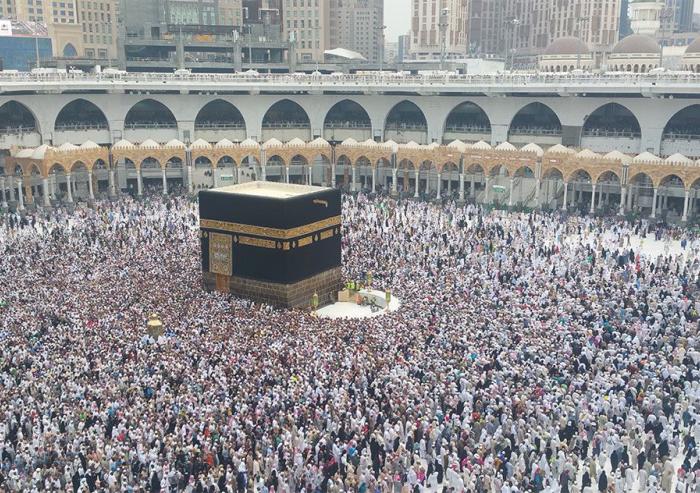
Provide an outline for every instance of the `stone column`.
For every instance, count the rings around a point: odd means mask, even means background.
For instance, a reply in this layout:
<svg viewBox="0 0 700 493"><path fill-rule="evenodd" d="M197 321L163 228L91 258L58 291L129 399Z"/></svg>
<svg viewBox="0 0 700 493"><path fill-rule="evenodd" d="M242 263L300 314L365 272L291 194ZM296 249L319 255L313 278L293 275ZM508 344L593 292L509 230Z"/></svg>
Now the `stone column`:
<svg viewBox="0 0 700 493"><path fill-rule="evenodd" d="M266 172L266 164L262 164L261 167L261 181L267 181Z"/></svg>
<svg viewBox="0 0 700 493"><path fill-rule="evenodd" d="M593 215L595 211L596 195L596 184L592 184L591 204L589 213Z"/></svg>
<svg viewBox="0 0 700 493"><path fill-rule="evenodd" d="M0 185L1 201L1 205L3 208L7 208L8 204L7 205L5 186L5 179L4 177L0 177Z"/></svg>
<svg viewBox="0 0 700 493"><path fill-rule="evenodd" d="M290 183L290 170L289 166L285 165L284 167L285 181L287 184Z"/></svg>
<svg viewBox="0 0 700 493"><path fill-rule="evenodd" d="M168 190L166 168L162 168L161 170L162 174L162 185L163 189L162 193L167 196Z"/></svg>
<svg viewBox="0 0 700 493"><path fill-rule="evenodd" d="M397 169L393 167L392 172L392 194L395 195L397 194Z"/></svg>
<svg viewBox="0 0 700 493"><path fill-rule="evenodd" d="M598 202L597 200L598 208L599 208L602 206L603 202L603 188L602 183L598 194Z"/></svg>
<svg viewBox="0 0 700 493"><path fill-rule="evenodd" d="M109 185L110 195L112 196L116 195L115 184L115 176L114 169L110 168L108 176L109 176Z"/></svg>
<svg viewBox="0 0 700 493"><path fill-rule="evenodd" d="M535 208L540 208L541 206L541 181L538 177L536 180L535 202Z"/></svg>
<svg viewBox="0 0 700 493"><path fill-rule="evenodd" d="M94 200L94 196L93 179L93 173L90 169L88 172L88 180L89 196L91 200Z"/></svg>
<svg viewBox="0 0 700 493"><path fill-rule="evenodd" d="M447 186L448 195L451 196L452 192L452 182L451 178L452 172L451 170L448 175Z"/></svg>
<svg viewBox="0 0 700 493"><path fill-rule="evenodd" d="M465 185L464 178L465 178L463 173L459 173L459 199L460 201L464 201Z"/></svg>
<svg viewBox="0 0 700 493"><path fill-rule="evenodd" d="M682 220L683 222L687 222L688 218L688 214L689 198L690 194L688 189L685 192L684 207L683 211Z"/></svg>
<svg viewBox="0 0 700 493"><path fill-rule="evenodd" d="M219 168L217 167L212 167L211 171L212 175L212 184L213 188L217 188L219 185ZM240 168L236 168L239 170L237 179L239 183L240 181Z"/></svg>
<svg viewBox="0 0 700 493"><path fill-rule="evenodd" d="M621 188L621 192L619 208L619 215L624 215L625 213L625 206L626 192L626 188L627 187L623 186Z"/></svg>
<svg viewBox="0 0 700 493"><path fill-rule="evenodd" d="M629 184L629 185L626 192L627 196L626 200L627 202L627 210L632 210L633 206L633 199L634 189L632 184Z"/></svg>
<svg viewBox="0 0 700 493"><path fill-rule="evenodd" d="M377 173L376 166L372 166L372 187L371 189L373 193L376 192L376 179Z"/></svg>
<svg viewBox="0 0 700 493"><path fill-rule="evenodd" d="M24 187L24 192L26 199L25 199L27 204L34 204L33 188L31 184L32 180L32 175L27 176L23 176L21 182Z"/></svg>
<svg viewBox="0 0 700 493"><path fill-rule="evenodd" d="M514 178L512 176L509 181L510 189L508 204L508 207L512 207L513 205L514 182Z"/></svg>
<svg viewBox="0 0 700 493"><path fill-rule="evenodd" d="M439 171L437 174L437 199L440 199L441 197L441 174Z"/></svg>
<svg viewBox="0 0 700 493"><path fill-rule="evenodd" d="M357 190L356 171L356 165L353 165L352 168L352 181L351 190L352 192L356 192Z"/></svg>
<svg viewBox="0 0 700 493"><path fill-rule="evenodd" d="M187 165L187 173L188 191L190 194L193 193L193 170L191 165Z"/></svg>
<svg viewBox="0 0 700 493"><path fill-rule="evenodd" d="M240 166L239 164L236 168L236 174L237 174L236 178L236 182L240 184L242 179L242 171ZM218 187L218 182L217 185Z"/></svg>
<svg viewBox="0 0 700 493"><path fill-rule="evenodd" d="M564 185L564 195L563 199L562 210L566 211L567 210L568 190L568 183L564 181L563 183Z"/></svg>
<svg viewBox="0 0 700 493"><path fill-rule="evenodd" d="M71 173L66 173L67 195L67 200L70 204L71 203L73 202L73 198L71 186Z"/></svg>
<svg viewBox="0 0 700 493"><path fill-rule="evenodd" d="M655 218L656 216L656 207L658 194L658 190L657 187L654 187L653 192L652 207L651 218Z"/></svg>
<svg viewBox="0 0 700 493"><path fill-rule="evenodd" d="M472 176L470 179L470 197L474 198L475 200L475 181Z"/></svg>
<svg viewBox="0 0 700 493"><path fill-rule="evenodd" d="M419 196L419 170L415 170L415 189L414 198L418 198Z"/></svg>
<svg viewBox="0 0 700 493"><path fill-rule="evenodd" d="M8 187L9 198L9 202L14 202L15 200L14 182L14 178L11 174L9 177L8 175L8 183L7 187Z"/></svg>
<svg viewBox="0 0 700 493"><path fill-rule="evenodd" d="M19 177L17 189L18 197L18 209L23 211L24 207L24 202L22 186L23 184L23 177Z"/></svg>
<svg viewBox="0 0 700 493"><path fill-rule="evenodd" d="M308 179L308 185L312 185L312 165L308 165L308 176L307 181Z"/></svg>
<svg viewBox="0 0 700 493"><path fill-rule="evenodd" d="M488 204L489 202L489 192L490 180L490 176L486 174L485 179L485 189L484 204Z"/></svg>
<svg viewBox="0 0 700 493"><path fill-rule="evenodd" d="M42 177L42 185L43 201L45 206L50 206L49 186L49 182L48 178L44 177ZM4 197L4 192L3 195Z"/></svg>
<svg viewBox="0 0 700 493"><path fill-rule="evenodd" d="M137 176L137 194L138 196L142 196L143 192L143 185L141 167L136 168Z"/></svg>

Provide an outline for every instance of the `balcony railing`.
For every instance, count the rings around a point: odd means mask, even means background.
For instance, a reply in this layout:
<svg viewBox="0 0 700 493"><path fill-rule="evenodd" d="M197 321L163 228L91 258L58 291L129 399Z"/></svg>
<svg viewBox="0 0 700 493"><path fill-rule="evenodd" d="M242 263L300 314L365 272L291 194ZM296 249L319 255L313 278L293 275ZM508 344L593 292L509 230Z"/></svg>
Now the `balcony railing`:
<svg viewBox="0 0 700 493"><path fill-rule="evenodd" d="M242 122L200 122L195 124L195 130L236 130L245 129L245 124Z"/></svg>
<svg viewBox="0 0 700 493"><path fill-rule="evenodd" d="M491 128L483 126L462 124L464 125L457 124L452 125L448 125L444 128L446 132L459 133L475 133L482 134L491 132Z"/></svg>
<svg viewBox="0 0 700 493"><path fill-rule="evenodd" d="M288 121L286 122L265 122L261 125L263 129L287 129L310 128L310 122L302 122Z"/></svg>
<svg viewBox="0 0 700 493"><path fill-rule="evenodd" d="M510 86L514 88L533 85L561 89L562 85L586 87L591 86L599 86L652 87L665 84L700 85L700 74L684 72L669 72L658 74L615 73L593 74L547 74L549 73L469 75L446 74L440 75L401 75L389 72L366 74L256 74L242 73L238 74L198 73L183 74L165 73L69 73L60 72L38 73L20 72L22 73L0 73L0 82L6 83L49 82L112 82L116 80L135 83L162 82L186 82L276 85L321 85L332 86L349 85L388 86L392 87L411 86Z"/></svg>
<svg viewBox="0 0 700 493"><path fill-rule="evenodd" d="M364 130L371 129L371 125L369 122L355 121L330 121L325 123L324 127L327 129L362 129Z"/></svg>
<svg viewBox="0 0 700 493"><path fill-rule="evenodd" d="M20 135L26 133L32 133L36 131L36 127L29 125L28 126L0 127L0 135Z"/></svg>
<svg viewBox="0 0 700 493"><path fill-rule="evenodd" d="M562 132L560 128L554 128L538 127L532 126L534 127L515 127L510 129L509 134L512 135L530 135L561 136Z"/></svg>
<svg viewBox="0 0 700 493"><path fill-rule="evenodd" d="M640 138L641 134L640 132L628 129L613 129L595 128L590 129L583 129L583 137L594 137L617 138Z"/></svg>
<svg viewBox="0 0 700 493"><path fill-rule="evenodd" d="M62 123L55 126L55 131L78 131L101 130L108 130L108 126L106 122L88 122L86 123Z"/></svg>
<svg viewBox="0 0 700 493"><path fill-rule="evenodd" d="M125 123L124 128L129 130L140 129L173 129L177 128L177 122L134 122L130 123Z"/></svg>

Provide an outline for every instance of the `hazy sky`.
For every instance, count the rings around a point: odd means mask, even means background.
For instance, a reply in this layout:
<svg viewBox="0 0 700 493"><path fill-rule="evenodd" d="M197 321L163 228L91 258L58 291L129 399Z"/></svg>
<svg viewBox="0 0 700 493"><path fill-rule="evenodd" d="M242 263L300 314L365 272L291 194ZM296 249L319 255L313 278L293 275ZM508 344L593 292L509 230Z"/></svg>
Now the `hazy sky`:
<svg viewBox="0 0 700 493"><path fill-rule="evenodd" d="M391 42L396 41L399 35L406 33L410 27L411 7L411 0L384 0L385 7L384 18L384 22L387 27L385 35L387 40Z"/></svg>
<svg viewBox="0 0 700 493"><path fill-rule="evenodd" d="M384 17L387 28L386 33L386 39L391 42L396 41L398 36L407 32L410 26L411 6L411 0L384 0L385 4L385 10ZM700 0L695 0L695 11L700 13Z"/></svg>

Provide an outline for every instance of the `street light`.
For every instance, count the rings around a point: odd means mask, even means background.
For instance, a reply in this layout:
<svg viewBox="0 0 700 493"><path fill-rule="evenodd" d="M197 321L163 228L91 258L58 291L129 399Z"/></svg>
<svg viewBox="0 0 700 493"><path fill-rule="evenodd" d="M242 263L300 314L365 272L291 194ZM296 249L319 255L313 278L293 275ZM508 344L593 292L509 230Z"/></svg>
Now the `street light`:
<svg viewBox="0 0 700 493"><path fill-rule="evenodd" d="M583 42L582 38L581 37L581 26L582 22L587 22L589 19L586 17L579 16L576 20L577 22L577 32L576 37L579 41ZM580 45L577 49L577 69L581 69L581 54Z"/></svg>
<svg viewBox="0 0 700 493"><path fill-rule="evenodd" d="M511 57L510 70L513 71L514 62L514 58L516 47L516 40L517 36L518 28L521 23L520 19L515 18L507 22L513 26L513 33L512 42Z"/></svg>
<svg viewBox="0 0 700 493"><path fill-rule="evenodd" d="M387 26L386 25L382 25L380 26L376 26L376 28L380 33L380 40L379 44L380 52L379 60L380 68L380 73L383 72L384 50L385 39L384 38L384 30L385 30Z"/></svg>
<svg viewBox="0 0 700 493"><path fill-rule="evenodd" d="M442 8L441 13L439 24L439 29L441 37L440 56L440 71L444 71L444 66L446 55L446 37L448 25L448 20L449 8Z"/></svg>
<svg viewBox="0 0 700 493"><path fill-rule="evenodd" d="M665 42L664 38L666 34L666 20L675 18L675 1L674 5L670 7L665 7L661 10L659 18L660 20L661 37L660 41L659 64L658 62L659 68L663 68L663 49Z"/></svg>

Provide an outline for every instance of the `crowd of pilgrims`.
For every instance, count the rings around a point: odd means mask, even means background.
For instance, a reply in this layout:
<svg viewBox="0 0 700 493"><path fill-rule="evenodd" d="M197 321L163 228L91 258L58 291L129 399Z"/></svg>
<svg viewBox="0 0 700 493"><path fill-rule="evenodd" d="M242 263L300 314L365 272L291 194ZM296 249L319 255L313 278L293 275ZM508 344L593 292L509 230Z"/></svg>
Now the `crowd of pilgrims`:
<svg viewBox="0 0 700 493"><path fill-rule="evenodd" d="M600 491L697 492L700 487L700 385L698 336L700 241L684 229L652 229L646 222L534 213L486 212L475 206L402 201L360 195L343 197L343 270L348 278L363 278L370 271L376 288L388 288L403 302L399 310L371 319L329 320L304 310L282 310L202 289L197 203L186 195L96 202L93 206L0 217L0 490L12 492L369 492L591 492ZM683 250L647 254L633 247L632 237L682 239ZM152 311L161 315L167 333L155 340L146 335L145 322Z"/></svg>

